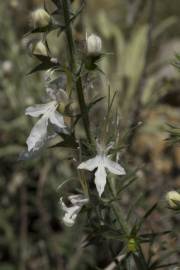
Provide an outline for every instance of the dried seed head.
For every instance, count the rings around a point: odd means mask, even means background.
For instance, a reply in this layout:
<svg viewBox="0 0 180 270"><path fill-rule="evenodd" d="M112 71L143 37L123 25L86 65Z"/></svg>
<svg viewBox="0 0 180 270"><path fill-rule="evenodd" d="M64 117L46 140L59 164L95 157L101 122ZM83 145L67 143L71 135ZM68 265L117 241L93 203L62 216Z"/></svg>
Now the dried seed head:
<svg viewBox="0 0 180 270"><path fill-rule="evenodd" d="M42 55L47 56L48 54L47 48L46 47L42 41L38 41L34 44L31 44L31 48L32 54L37 55Z"/></svg>
<svg viewBox="0 0 180 270"><path fill-rule="evenodd" d="M39 28L48 26L50 24L51 18L49 14L42 8L39 8L37 9L31 13L31 17L32 23L34 28Z"/></svg>
<svg viewBox="0 0 180 270"><path fill-rule="evenodd" d="M166 200L168 204L171 208L176 209L178 208L178 204L180 203L180 193L179 193L175 191L171 191L167 193L166 196Z"/></svg>
<svg viewBox="0 0 180 270"><path fill-rule="evenodd" d="M101 54L102 46L102 41L100 37L94 34L91 34L90 36L86 38L87 50L88 55L96 56Z"/></svg>

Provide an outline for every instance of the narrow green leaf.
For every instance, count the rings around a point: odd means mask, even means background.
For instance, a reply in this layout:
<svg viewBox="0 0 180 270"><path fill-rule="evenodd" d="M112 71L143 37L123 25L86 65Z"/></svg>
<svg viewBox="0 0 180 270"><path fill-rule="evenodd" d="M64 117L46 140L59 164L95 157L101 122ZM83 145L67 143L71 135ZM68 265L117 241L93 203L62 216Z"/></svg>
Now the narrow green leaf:
<svg viewBox="0 0 180 270"><path fill-rule="evenodd" d="M137 227L138 232L145 221L152 213L157 207L158 203L155 203L145 214L142 218Z"/></svg>
<svg viewBox="0 0 180 270"><path fill-rule="evenodd" d="M58 64L55 64L51 62L47 62L45 63L41 63L39 64L29 72L28 71L27 75L30 75L36 72L41 71L47 70L54 67L54 68L58 67L57 68L59 67Z"/></svg>

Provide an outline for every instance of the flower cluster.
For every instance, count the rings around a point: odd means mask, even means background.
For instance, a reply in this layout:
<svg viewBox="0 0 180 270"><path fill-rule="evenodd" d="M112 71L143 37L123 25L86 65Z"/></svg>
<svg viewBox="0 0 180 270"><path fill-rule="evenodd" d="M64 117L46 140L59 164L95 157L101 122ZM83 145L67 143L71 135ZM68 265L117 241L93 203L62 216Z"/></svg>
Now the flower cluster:
<svg viewBox="0 0 180 270"><path fill-rule="evenodd" d="M112 161L106 154L106 150L107 152L109 148L105 149L98 144L97 145L97 151L98 151L97 155L93 158L81 163L78 167L79 170L83 170L81 169L92 171L96 169L97 169L95 173L95 181L96 187L100 198L104 191L106 183L106 179L107 175L106 170L107 169L112 173L118 175L124 175L126 174L124 169L119 163ZM70 226L74 225L77 216L84 204L88 203L89 199L84 197L85 196L77 195L73 195L68 197L68 198L72 204L72 207L68 207L63 203L63 199L60 200L61 204L62 210L65 211L65 215L63 219L65 225Z"/></svg>
<svg viewBox="0 0 180 270"><path fill-rule="evenodd" d="M57 87L57 82L54 86L49 78L50 70L46 72L46 78L47 86L46 91L49 99L47 103L43 104L37 104L26 109L25 114L34 117L40 117L32 129L26 141L28 149L28 153L34 153L40 150L46 143L50 137L52 130L55 137L56 132L67 134L69 133L69 128L66 124L63 115L58 110L60 103L68 103L69 98L66 92L66 80L63 79L63 85L64 89ZM79 164L77 168L79 170L87 170L92 172L96 169L94 173L95 183L99 197L101 197L105 189L107 174L108 171L116 175L125 175L125 170L121 165L111 160L110 156L108 155L109 147L105 148L98 144L97 145L97 155L90 159ZM74 195L67 197L73 206L67 207L61 197L61 205L62 209L65 213L63 220L66 225L71 226L74 224L77 216L84 204L88 202L89 198L85 198L81 195ZM92 57L93 60L101 54L102 46L101 38L94 34L92 34L86 37L86 47L87 57ZM32 13L32 19L34 22L34 27L45 27L51 22L50 18L46 11L39 9ZM41 55L47 57L47 49L42 41L38 41L34 46L32 51L34 55L38 56Z"/></svg>

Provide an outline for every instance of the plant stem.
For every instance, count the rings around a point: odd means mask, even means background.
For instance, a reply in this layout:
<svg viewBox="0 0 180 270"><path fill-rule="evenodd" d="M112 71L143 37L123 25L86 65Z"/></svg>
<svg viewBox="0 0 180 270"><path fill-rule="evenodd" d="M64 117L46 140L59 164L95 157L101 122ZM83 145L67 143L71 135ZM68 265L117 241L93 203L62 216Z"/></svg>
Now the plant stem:
<svg viewBox="0 0 180 270"><path fill-rule="evenodd" d="M75 58L75 47L73 37L71 25L70 20L70 5L69 0L62 0L62 4L64 16L64 20L66 27L66 35L68 47L69 53L69 64L72 72L74 73L75 69L76 71Z"/></svg>
<svg viewBox="0 0 180 270"><path fill-rule="evenodd" d="M121 228L126 235L127 237L129 234L129 229L128 225L123 216L123 214L120 207L119 206L116 202L112 202L112 208L117 219L121 227ZM115 197L111 184L109 179L107 179L107 181L110 192L114 199L115 199Z"/></svg>
<svg viewBox="0 0 180 270"><path fill-rule="evenodd" d="M62 0L62 6L64 15L64 19L66 27L66 36L68 45L69 55L69 63L73 76L75 76L75 83L76 89L79 105L81 112L84 128L88 142L91 143L91 139L89 123L89 118L87 106L85 100L83 91L82 80L80 75L77 76L77 66L75 54L76 54L74 41L72 31L71 23L70 18L71 20L70 13L70 4L69 0Z"/></svg>

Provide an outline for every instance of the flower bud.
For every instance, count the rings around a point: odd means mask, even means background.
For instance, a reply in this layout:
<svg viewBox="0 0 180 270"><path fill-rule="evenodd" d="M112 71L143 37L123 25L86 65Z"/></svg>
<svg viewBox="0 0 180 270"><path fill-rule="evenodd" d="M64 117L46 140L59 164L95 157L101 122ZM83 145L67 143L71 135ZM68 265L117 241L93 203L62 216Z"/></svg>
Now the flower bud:
<svg viewBox="0 0 180 270"><path fill-rule="evenodd" d="M131 252L136 252L138 247L136 240L134 238L130 238L128 241L128 250Z"/></svg>
<svg viewBox="0 0 180 270"><path fill-rule="evenodd" d="M88 55L96 56L101 54L102 46L102 41L100 37L94 34L91 34L90 36L86 38L87 50Z"/></svg>
<svg viewBox="0 0 180 270"><path fill-rule="evenodd" d="M12 73L13 69L13 65L11 61L9 60L5 60L2 65L2 70L5 76L10 76Z"/></svg>
<svg viewBox="0 0 180 270"><path fill-rule="evenodd" d="M43 42L41 41L40 41L36 42L37 43L31 45L32 47L32 54L37 55L42 55L47 56L48 54L47 49Z"/></svg>
<svg viewBox="0 0 180 270"><path fill-rule="evenodd" d="M51 18L49 14L42 8L40 8L36 9L36 10L32 12L31 17L34 29L35 28L39 28L48 26L50 24Z"/></svg>
<svg viewBox="0 0 180 270"><path fill-rule="evenodd" d="M180 193L179 193L175 191L171 191L166 194L166 199L169 206L174 209L178 209L178 205L180 204Z"/></svg>

